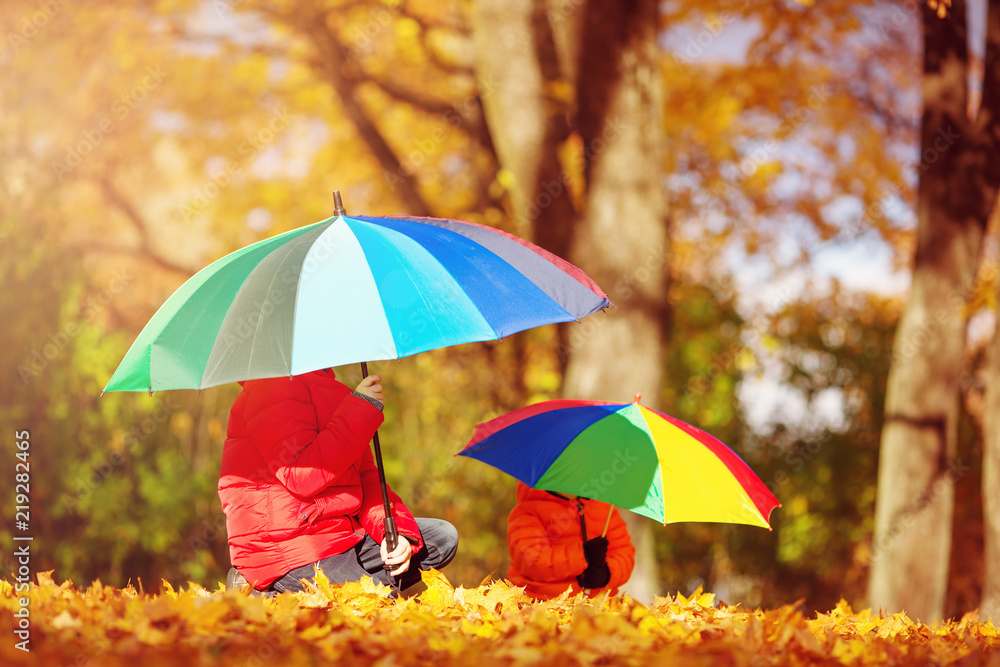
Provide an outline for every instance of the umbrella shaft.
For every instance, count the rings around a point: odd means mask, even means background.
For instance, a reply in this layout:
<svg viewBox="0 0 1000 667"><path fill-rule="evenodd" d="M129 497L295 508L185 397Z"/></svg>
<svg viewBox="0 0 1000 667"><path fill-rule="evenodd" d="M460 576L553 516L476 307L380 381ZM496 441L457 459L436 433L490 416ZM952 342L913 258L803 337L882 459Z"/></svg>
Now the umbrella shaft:
<svg viewBox="0 0 1000 667"><path fill-rule="evenodd" d="M379 435L377 430L373 437L374 450L379 478L384 510L384 519L385 537L387 544L387 548L389 552L393 552L398 544L398 535L392 513L392 507L389 499L382 458ZM368 376L367 362L360 362L363 378Z"/></svg>
<svg viewBox="0 0 1000 667"><path fill-rule="evenodd" d="M375 454L384 508L384 517L385 534L388 551L391 552L395 549L398 543L398 537L393 516L391 511L392 507L389 498L382 460L381 450L378 431L373 438Z"/></svg>

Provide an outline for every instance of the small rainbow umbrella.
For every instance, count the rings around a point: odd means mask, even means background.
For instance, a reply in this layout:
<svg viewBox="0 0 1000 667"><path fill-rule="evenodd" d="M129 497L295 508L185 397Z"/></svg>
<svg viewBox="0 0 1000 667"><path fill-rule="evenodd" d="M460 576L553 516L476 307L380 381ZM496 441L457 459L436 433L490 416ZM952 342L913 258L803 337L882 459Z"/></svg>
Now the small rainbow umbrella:
<svg viewBox="0 0 1000 667"><path fill-rule="evenodd" d="M678 419L640 405L638 394L635 402L626 404L584 400L552 400L522 408L478 425L474 436L460 455L483 461L535 488L577 495L607 502L667 524L678 522L711 522L747 524L770 528L769 515L780 503L740 457L715 437Z"/></svg>

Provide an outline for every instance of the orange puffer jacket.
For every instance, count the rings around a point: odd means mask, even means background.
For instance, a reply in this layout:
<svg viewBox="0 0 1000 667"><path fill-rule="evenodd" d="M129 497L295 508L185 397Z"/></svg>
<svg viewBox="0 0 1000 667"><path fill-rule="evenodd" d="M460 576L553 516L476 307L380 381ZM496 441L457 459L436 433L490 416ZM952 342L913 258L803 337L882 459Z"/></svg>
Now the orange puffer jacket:
<svg viewBox="0 0 1000 667"><path fill-rule="evenodd" d="M569 496L560 497L518 482L516 493L517 503L509 515L507 539L512 563L507 578L516 585L524 587L527 594L538 599L547 599L557 596L569 588L572 595L581 591L576 578L588 567L584 556L578 498ZM624 522L616 509L605 503L583 498L582 510L586 528L586 540L602 535L610 509L611 517L606 536L608 543L607 562L611 576L607 587L590 591L591 597L609 590L613 596L619 587L627 581L633 569L635 550Z"/></svg>
<svg viewBox="0 0 1000 667"><path fill-rule="evenodd" d="M222 457L219 491L226 522L232 564L259 590L291 570L348 550L369 534L379 544L384 538L384 512L378 475L369 443L384 417L376 407L353 394L350 388L336 380L332 370L321 370L297 376L246 381L232 408ZM414 553L423 546L414 517L395 493L389 491L398 532L414 543Z"/></svg>

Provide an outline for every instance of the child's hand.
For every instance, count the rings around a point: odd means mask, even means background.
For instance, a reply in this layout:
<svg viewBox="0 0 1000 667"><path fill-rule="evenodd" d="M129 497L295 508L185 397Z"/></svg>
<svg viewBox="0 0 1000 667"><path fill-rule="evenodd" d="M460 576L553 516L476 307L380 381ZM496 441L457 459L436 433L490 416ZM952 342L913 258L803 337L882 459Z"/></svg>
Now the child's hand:
<svg viewBox="0 0 1000 667"><path fill-rule="evenodd" d="M380 554L384 564L391 568L390 575L395 576L401 574L407 570L409 566L412 553L412 547L409 541L404 537L400 535L398 541L396 549L390 553L388 552L387 541L383 540L380 547Z"/></svg>
<svg viewBox="0 0 1000 667"><path fill-rule="evenodd" d="M374 399L384 404L385 402L383 392L383 388L381 384L381 377L376 375L369 375L361 381L361 383L356 387L355 391Z"/></svg>

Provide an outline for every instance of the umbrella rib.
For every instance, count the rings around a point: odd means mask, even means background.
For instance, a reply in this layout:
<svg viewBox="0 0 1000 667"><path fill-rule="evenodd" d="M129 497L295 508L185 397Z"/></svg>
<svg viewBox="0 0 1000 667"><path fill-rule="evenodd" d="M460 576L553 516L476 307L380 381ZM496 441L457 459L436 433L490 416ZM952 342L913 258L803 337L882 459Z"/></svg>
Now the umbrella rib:
<svg viewBox="0 0 1000 667"><path fill-rule="evenodd" d="M288 372L289 376L293 376L295 357L295 324L298 320L299 306L301 302L300 295L303 283L300 266L293 295L294 302L292 308L291 318L292 324L292 339L290 344L290 348L288 364ZM309 248L302 257L303 266L316 241L323 237L327 231L336 223L338 219L344 220L348 219L346 213L328 220L328 224L313 238ZM349 225L345 225L349 229Z"/></svg>
<svg viewBox="0 0 1000 667"><path fill-rule="evenodd" d="M234 314L234 308L239 301L241 296L246 292L252 276L266 258L275 256L279 252L284 253L279 263L279 268L284 265L285 261L296 246L296 242L300 242L319 226L314 224L310 231L276 247L271 250L258 262L256 267L247 274L232 300L223 319L223 327L231 314ZM249 373L252 366L253 353L263 316L265 302L260 305L257 321L254 326L245 368L243 375L244 379L249 379ZM205 385L206 378L219 370L206 363L202 373L202 378L199 384L200 388L220 383L216 382L211 385ZM270 286L274 284L276 272L271 277L266 294L270 294ZM209 358L209 362L215 356L218 346L218 339Z"/></svg>
<svg viewBox="0 0 1000 667"><path fill-rule="evenodd" d="M404 231L387 225L381 225L365 219L352 220L382 230L376 234L381 241L387 243L395 235L412 245L413 249L424 254L428 261L433 263L434 267L447 277L455 288L455 296L463 298L468 304L467 312L476 315L484 327L491 335L492 339L499 340L500 336L495 327L491 324L477 304L465 291L463 284L440 258L420 241ZM418 285L416 281L411 279L421 276L419 272L415 272L411 263L400 263L398 269L404 272L414 286ZM428 300L427 296L421 290L415 290L415 294L427 313L434 313L436 309ZM440 335L444 333L438 325L433 316L430 316L430 323ZM365 244L361 243L359 238L359 246L367 261L368 255ZM401 358L400 347L397 340L396 353L397 359ZM485 338L475 340L487 340Z"/></svg>
<svg viewBox="0 0 1000 667"><path fill-rule="evenodd" d="M399 234L413 243L418 248L427 254L456 285L460 285L452 273L432 254L418 242L414 239L398 230L387 228L391 231ZM433 312L433 309L426 297L421 291L417 290L417 294L420 300L427 312ZM409 264L401 264L400 268L411 280L414 276L414 272ZM431 322L440 334L440 329L431 317ZM360 245L361 252L367 256L364 245ZM396 349L397 361L400 357L399 348L397 344ZM490 329L496 335L496 331L486 322Z"/></svg>
<svg viewBox="0 0 1000 667"><path fill-rule="evenodd" d="M469 237L454 229L447 227L441 226L440 229L455 235L476 246L484 253L488 253L496 258L497 263L508 266L532 286L556 308L561 311L570 319L575 319L572 313L568 312L564 306L549 294L528 275L517 266L510 262L493 249L474 238ZM487 318L470 296L470 302L493 334L493 339L502 342L503 336ZM445 263L440 261L436 256L428 252L446 274L458 285L463 285ZM505 335L511 335L519 331L508 331ZM408 237L410 236L401 231L396 230Z"/></svg>
<svg viewBox="0 0 1000 667"><path fill-rule="evenodd" d="M225 326L226 321L231 313L232 313L240 295L246 287L247 281L253 271L251 270L243 280L243 281L227 308L226 313L220 324L219 331ZM198 390L209 387L205 383L210 370L213 370L210 364L214 356L220 340L217 338L210 353L207 361L202 369L201 376L198 386Z"/></svg>
<svg viewBox="0 0 1000 667"><path fill-rule="evenodd" d="M251 367L258 336L261 330L264 319L264 308L262 303L261 309L250 345L250 349L247 359L247 375ZM282 249L287 249L270 280L264 301L265 305L270 297L271 289L274 285L277 278L289 257L292 255L291 249L292 243L282 246ZM289 374L291 374L292 362L291 356L292 352L290 348L289 353L288 364ZM300 276L296 283L296 296L299 282L302 281Z"/></svg>

